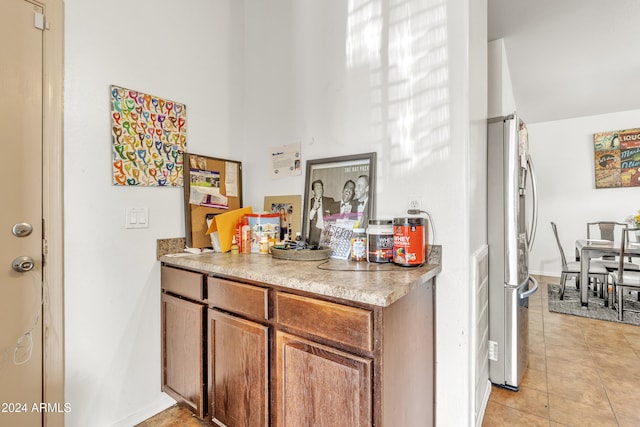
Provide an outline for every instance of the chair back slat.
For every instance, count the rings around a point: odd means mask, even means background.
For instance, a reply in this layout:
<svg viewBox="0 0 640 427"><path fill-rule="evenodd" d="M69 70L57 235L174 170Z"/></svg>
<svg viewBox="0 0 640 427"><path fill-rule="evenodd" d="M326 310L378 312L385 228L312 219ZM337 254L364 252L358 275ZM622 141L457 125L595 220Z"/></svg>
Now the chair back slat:
<svg viewBox="0 0 640 427"><path fill-rule="evenodd" d="M612 221L596 221L592 222L587 222L587 239L595 238L605 240L614 241L616 235L620 232L617 231L627 227L627 223ZM598 230L598 234L592 235L592 231Z"/></svg>
<svg viewBox="0 0 640 427"><path fill-rule="evenodd" d="M559 238L556 224L552 221L551 224L556 241L561 257L563 271L567 269L567 262L564 251L560 242Z"/></svg>
<svg viewBox="0 0 640 427"><path fill-rule="evenodd" d="M611 241L615 241L615 236L619 235L620 231L627 227L627 223L612 221L595 221L587 223L587 239L594 238ZM616 260L615 256L606 255L601 258L607 260Z"/></svg>
<svg viewBox="0 0 640 427"><path fill-rule="evenodd" d="M634 227L630 228L626 228L622 229L621 234L620 245L620 256L618 262L618 283L624 283L624 277L625 267L624 262L625 258L629 257L627 250L629 244L637 244L638 240L637 239L638 232L640 232L640 228Z"/></svg>

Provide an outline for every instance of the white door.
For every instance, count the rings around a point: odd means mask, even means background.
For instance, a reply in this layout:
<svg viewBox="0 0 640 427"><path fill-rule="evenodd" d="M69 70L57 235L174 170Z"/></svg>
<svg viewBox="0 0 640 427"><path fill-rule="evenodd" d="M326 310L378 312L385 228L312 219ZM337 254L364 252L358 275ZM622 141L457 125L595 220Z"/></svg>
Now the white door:
<svg viewBox="0 0 640 427"><path fill-rule="evenodd" d="M38 3L24 0L3 0L0 9L0 112L0 151L2 158L0 165L0 231L2 238L0 249L0 383L0 425L23 426L42 426L42 413L39 409L42 401L42 300L43 296L42 275L42 153L43 129L42 122L43 104L43 30L36 28L42 8Z"/></svg>

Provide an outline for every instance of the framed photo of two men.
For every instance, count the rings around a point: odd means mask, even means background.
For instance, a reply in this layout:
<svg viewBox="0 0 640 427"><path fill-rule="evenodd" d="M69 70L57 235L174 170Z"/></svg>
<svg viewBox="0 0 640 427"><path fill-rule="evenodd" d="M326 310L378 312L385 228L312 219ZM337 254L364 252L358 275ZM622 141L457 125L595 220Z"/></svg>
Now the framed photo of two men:
<svg viewBox="0 0 640 427"><path fill-rule="evenodd" d="M376 152L312 160L306 161L306 169L303 214L303 237L311 245L321 245L321 241L329 241L333 230L340 230L340 235L344 237L347 230L349 237L353 229L360 228L366 229L369 219L375 217L376 207L375 200Z"/></svg>

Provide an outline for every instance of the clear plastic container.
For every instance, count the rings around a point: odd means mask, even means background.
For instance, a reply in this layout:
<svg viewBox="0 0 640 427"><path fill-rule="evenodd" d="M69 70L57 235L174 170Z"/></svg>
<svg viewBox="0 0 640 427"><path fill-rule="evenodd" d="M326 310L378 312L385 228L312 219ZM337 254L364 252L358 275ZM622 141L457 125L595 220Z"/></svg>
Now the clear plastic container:
<svg viewBox="0 0 640 427"><path fill-rule="evenodd" d="M354 229L354 231L351 240L351 261L362 261L366 260L367 246L367 238L366 234L365 229Z"/></svg>
<svg viewBox="0 0 640 427"><path fill-rule="evenodd" d="M393 224L392 220L375 220L371 219L367 229L367 261L371 263L389 263L393 262L393 247L394 243L393 238Z"/></svg>

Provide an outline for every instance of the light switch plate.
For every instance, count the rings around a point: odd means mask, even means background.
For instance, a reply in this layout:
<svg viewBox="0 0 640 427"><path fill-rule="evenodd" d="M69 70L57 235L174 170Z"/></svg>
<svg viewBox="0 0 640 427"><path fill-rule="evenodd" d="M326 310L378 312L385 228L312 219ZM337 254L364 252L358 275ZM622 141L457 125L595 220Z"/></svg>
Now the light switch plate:
<svg viewBox="0 0 640 427"><path fill-rule="evenodd" d="M136 228L149 228L149 207L136 207L134 208L126 208L125 223L125 228L129 229Z"/></svg>

